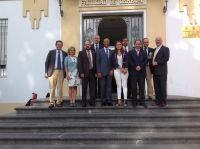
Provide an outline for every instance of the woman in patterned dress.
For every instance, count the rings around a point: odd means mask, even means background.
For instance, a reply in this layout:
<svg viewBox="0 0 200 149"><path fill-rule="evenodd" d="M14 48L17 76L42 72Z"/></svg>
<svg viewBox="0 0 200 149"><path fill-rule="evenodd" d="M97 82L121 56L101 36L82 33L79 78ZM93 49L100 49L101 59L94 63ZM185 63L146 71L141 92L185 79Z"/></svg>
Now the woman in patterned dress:
<svg viewBox="0 0 200 149"><path fill-rule="evenodd" d="M74 46L70 46L68 49L68 56L64 58L66 59L64 61L66 76L68 81L69 93L70 103L70 107L76 107L76 106L75 102L77 93L77 87L80 83L80 80L78 76L78 70L77 68L78 64L77 57L75 55L76 50Z"/></svg>

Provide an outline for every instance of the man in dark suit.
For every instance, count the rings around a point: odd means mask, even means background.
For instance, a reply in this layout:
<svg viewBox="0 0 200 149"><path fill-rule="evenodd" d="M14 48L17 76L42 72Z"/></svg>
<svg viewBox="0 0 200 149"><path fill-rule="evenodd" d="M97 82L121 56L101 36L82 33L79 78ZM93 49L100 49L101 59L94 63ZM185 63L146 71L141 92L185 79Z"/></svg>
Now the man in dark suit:
<svg viewBox="0 0 200 149"><path fill-rule="evenodd" d="M145 83L146 71L146 67L147 61L148 61L146 52L141 48L141 42L140 40L136 40L134 43L135 46L134 49L129 52L129 74L131 78L131 82L132 100L132 106L135 107L136 107L138 103L137 98L137 83L139 87L139 89L140 105L141 105L146 108L147 108L147 105L145 103L145 98L144 93Z"/></svg>
<svg viewBox="0 0 200 149"><path fill-rule="evenodd" d="M151 105L156 106L165 107L166 105L166 92L167 74L167 61L169 60L170 52L168 47L162 45L163 40L162 39L161 37L157 37L155 40L155 42L157 46L153 55L153 59L152 63L153 67L153 76L155 92L156 97L155 102Z"/></svg>
<svg viewBox="0 0 200 149"><path fill-rule="evenodd" d="M79 52L78 59L78 66L79 74L82 80L82 107L86 107L86 102L87 90L87 86L89 82L89 87L90 101L89 99L90 106L95 106L95 87L96 63L96 54L95 52L91 50L91 45L89 41L85 41L84 46L84 50Z"/></svg>
<svg viewBox="0 0 200 149"><path fill-rule="evenodd" d="M98 42L100 42L100 36L99 35L95 35L93 40L94 42L91 46L91 50L92 50L96 52L98 50L103 48L104 46ZM98 77L96 80L95 96L95 98L99 98L97 97L101 98L101 94L100 81Z"/></svg>
<svg viewBox="0 0 200 149"><path fill-rule="evenodd" d="M63 43L61 40L57 40L59 41L56 41L56 49L54 50L49 51L49 52L46 59L45 64L45 73L44 77L48 79L49 80L50 94L50 103L49 108L53 108L54 106L55 94L55 90L57 86L58 96L56 103L58 107L62 107L63 95L63 83L65 76L66 78L64 63L64 59L67 55L67 53L62 50Z"/></svg>
<svg viewBox="0 0 200 149"><path fill-rule="evenodd" d="M133 49L132 47L128 45L129 43L129 39L126 37L125 36L122 40L123 47L126 52L127 50L127 53ZM131 95L131 82L130 84L131 80L130 82L130 77L128 77L127 82L128 92L127 93L127 97L129 98L133 97ZM123 99L123 96L122 97Z"/></svg>
<svg viewBox="0 0 200 149"><path fill-rule="evenodd" d="M112 91L111 86L112 82L113 70L111 60L112 62L111 58L113 53L113 51L108 48L110 43L110 40L107 38L105 38L103 43L105 47L97 51L96 66L97 64L97 74L99 79L100 77L101 94L101 99L102 103L101 106L106 106L106 103L109 106L113 106L112 101Z"/></svg>
<svg viewBox="0 0 200 149"><path fill-rule="evenodd" d="M152 58L154 50L155 49L150 48L149 45L149 40L148 38L144 38L143 41L143 50L147 53L148 61L146 67L146 77L147 87L147 91L148 99L152 99L153 93L153 86L152 82L153 78L152 72L153 73Z"/></svg>

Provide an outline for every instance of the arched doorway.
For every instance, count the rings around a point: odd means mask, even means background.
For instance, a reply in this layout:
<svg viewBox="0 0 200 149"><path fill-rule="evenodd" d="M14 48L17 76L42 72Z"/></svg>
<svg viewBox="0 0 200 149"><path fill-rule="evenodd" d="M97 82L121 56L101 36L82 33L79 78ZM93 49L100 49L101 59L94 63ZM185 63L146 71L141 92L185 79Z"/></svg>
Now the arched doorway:
<svg viewBox="0 0 200 149"><path fill-rule="evenodd" d="M121 17L117 16L108 16L104 18L100 23L98 29L98 34L100 35L101 39L101 44L103 44L103 39L108 38L110 39L110 46L114 46L116 41L120 41L124 38L122 37L127 37L127 26L125 22Z"/></svg>

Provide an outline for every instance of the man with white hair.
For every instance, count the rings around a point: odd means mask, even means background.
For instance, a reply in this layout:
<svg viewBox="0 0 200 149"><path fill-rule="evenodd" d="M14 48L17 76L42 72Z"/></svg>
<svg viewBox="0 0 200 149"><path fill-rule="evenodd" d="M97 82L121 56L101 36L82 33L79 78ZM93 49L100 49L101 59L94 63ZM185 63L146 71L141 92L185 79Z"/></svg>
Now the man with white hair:
<svg viewBox="0 0 200 149"><path fill-rule="evenodd" d="M162 39L161 37L157 37L155 40L156 46L157 46L153 55L152 66L153 64L153 82L154 80L155 95L156 95L155 102L151 105L156 106L165 107L167 103L166 102L166 92L167 74L167 63L169 59L170 55L170 52L168 47L162 45L163 40Z"/></svg>

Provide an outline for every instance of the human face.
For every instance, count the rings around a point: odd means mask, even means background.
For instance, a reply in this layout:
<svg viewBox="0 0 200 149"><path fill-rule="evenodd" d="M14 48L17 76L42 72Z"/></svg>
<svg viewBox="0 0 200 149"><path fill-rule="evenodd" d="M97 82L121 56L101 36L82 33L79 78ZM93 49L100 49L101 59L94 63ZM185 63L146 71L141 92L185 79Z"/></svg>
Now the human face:
<svg viewBox="0 0 200 149"><path fill-rule="evenodd" d="M70 56L74 56L75 54L75 49L73 48L71 48L69 54Z"/></svg>
<svg viewBox="0 0 200 149"><path fill-rule="evenodd" d="M84 48L87 50L89 50L91 47L91 45L89 41L86 41L84 44Z"/></svg>
<svg viewBox="0 0 200 149"><path fill-rule="evenodd" d="M100 37L97 35L95 35L94 38L94 42L95 44L99 44L100 41Z"/></svg>
<svg viewBox="0 0 200 149"><path fill-rule="evenodd" d="M157 37L155 40L155 42L158 48L161 44L162 46L162 38L161 37Z"/></svg>
<svg viewBox="0 0 200 149"><path fill-rule="evenodd" d="M144 47L148 47L149 45L149 40L148 39L144 39L143 41L143 45Z"/></svg>
<svg viewBox="0 0 200 149"><path fill-rule="evenodd" d="M126 37L125 40L124 38L122 42L123 46L127 46L128 44L128 39Z"/></svg>
<svg viewBox="0 0 200 149"><path fill-rule="evenodd" d="M139 50L141 46L141 42L140 41L136 41L134 45L136 49L138 49Z"/></svg>
<svg viewBox="0 0 200 149"><path fill-rule="evenodd" d="M62 42L57 42L56 47L57 50L61 50L63 46Z"/></svg>
<svg viewBox="0 0 200 149"><path fill-rule="evenodd" d="M103 43L104 45L104 47L108 48L110 44L110 40L107 38L105 38Z"/></svg>
<svg viewBox="0 0 200 149"><path fill-rule="evenodd" d="M119 51L122 47L122 43L121 42L117 42L116 45L116 47Z"/></svg>

